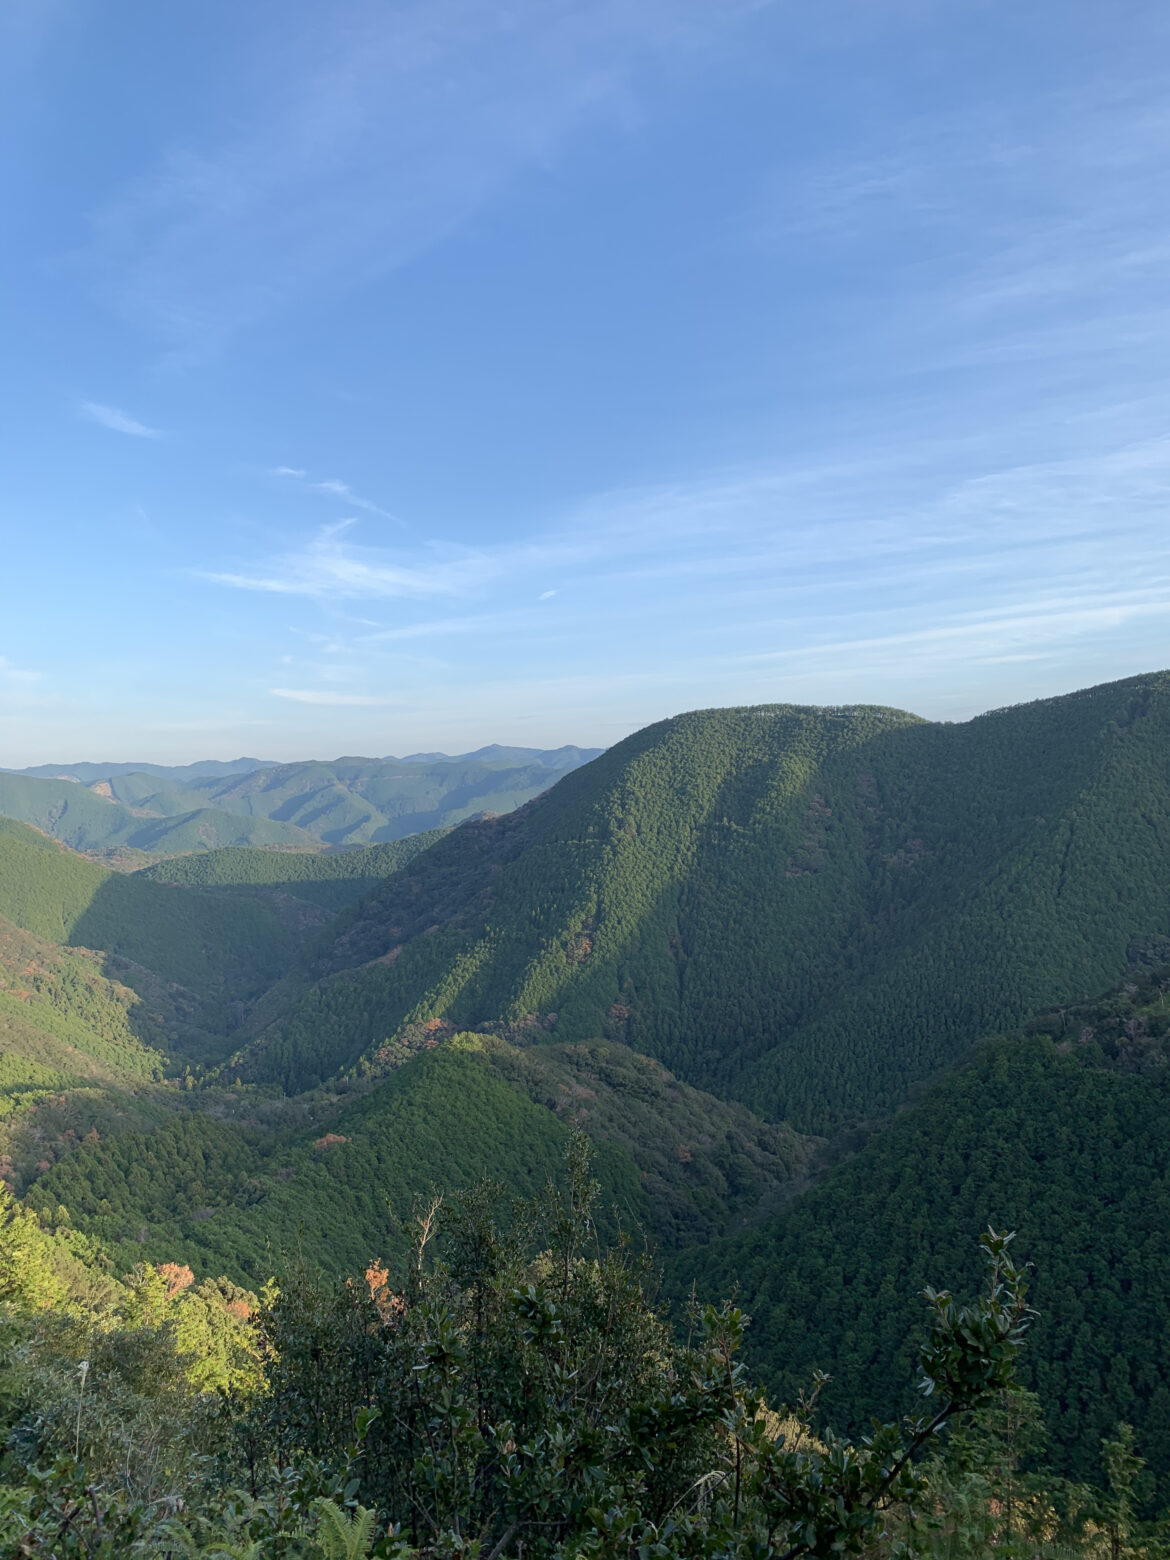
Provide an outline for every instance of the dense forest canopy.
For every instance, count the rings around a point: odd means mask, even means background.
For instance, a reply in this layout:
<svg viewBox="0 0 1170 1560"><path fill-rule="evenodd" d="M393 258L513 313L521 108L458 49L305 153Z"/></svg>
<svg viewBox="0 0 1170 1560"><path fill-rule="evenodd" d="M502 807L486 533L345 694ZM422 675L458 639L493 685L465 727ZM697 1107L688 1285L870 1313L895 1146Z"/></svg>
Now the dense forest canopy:
<svg viewBox="0 0 1170 1560"><path fill-rule="evenodd" d="M1101 990L1124 975L1130 942L1170 925L1170 880L1164 870L1170 814L1165 755L1170 729L1170 679L1156 675L946 726L875 708L817 710L778 706L687 714L628 738L518 813L454 830L349 914L312 963L313 983L238 1059L239 1075L296 1092L344 1075L429 1022L454 1030L543 1025L564 1041L608 1036L657 1057L687 1081L815 1134L902 1103L909 1089L955 1059L981 1034L1016 1023L1044 1004Z"/></svg>
<svg viewBox="0 0 1170 1560"><path fill-rule="evenodd" d="M31 1554L364 1552L582 1554L945 1553L1155 1555L1170 1490L1170 1363L1161 1322L1169 1305L1170 674L1151 675L946 726L886 708L773 706L696 712L647 728L597 757L484 752L460 761L473 781L541 767L545 788L514 810L346 850L207 848L115 872L37 828L0 818L0 1298L8 1359L0 1384L7 1433L0 1518ZM920 1292L945 1280L971 1295L980 1285L979 1238L990 1227L1018 1232L978 1313L1028 1274L1027 1347L1000 1382L919 1445L913 1424ZM169 787L257 806L276 772L257 763L232 774L112 774L106 795L45 777L96 808L163 807ZM328 784L383 810L392 802L358 761L344 761ZM296 786L322 779L298 765L277 784L288 819ZM433 755L415 755L411 799L432 783ZM141 1483L124 1469L125 1446L141 1448ZM592 1139L593 1171L581 1168L580 1131ZM608 1379L618 1412L589 1398ZM741 1504L727 1507L730 1448Z"/></svg>

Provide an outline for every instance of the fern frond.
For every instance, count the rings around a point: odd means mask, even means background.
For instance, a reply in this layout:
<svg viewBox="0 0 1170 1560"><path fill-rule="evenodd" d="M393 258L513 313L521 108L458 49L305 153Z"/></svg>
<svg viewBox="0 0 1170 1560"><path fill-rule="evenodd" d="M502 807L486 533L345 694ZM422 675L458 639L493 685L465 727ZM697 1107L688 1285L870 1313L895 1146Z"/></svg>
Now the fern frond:
<svg viewBox="0 0 1170 1560"><path fill-rule="evenodd" d="M359 1506L353 1516L348 1516L334 1501L322 1497L313 1502L320 1518L318 1538L327 1560L366 1560L372 1546L376 1514L375 1510Z"/></svg>

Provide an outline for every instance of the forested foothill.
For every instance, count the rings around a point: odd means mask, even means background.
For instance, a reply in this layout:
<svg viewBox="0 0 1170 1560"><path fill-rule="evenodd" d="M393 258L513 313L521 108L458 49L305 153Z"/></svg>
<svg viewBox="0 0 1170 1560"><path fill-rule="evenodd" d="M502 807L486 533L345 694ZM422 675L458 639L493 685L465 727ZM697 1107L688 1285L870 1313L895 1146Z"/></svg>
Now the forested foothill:
<svg viewBox="0 0 1170 1560"><path fill-rule="evenodd" d="M696 712L651 726L597 756L497 751L448 762L508 777L539 766L556 785L459 822L454 787L424 829L335 849L320 833L290 850L230 841L107 864L69 848L60 820L0 820L0 1553L26 1556L303 1555L825 1557L844 1555L1158 1557L1170 1544L1170 674L1151 674L947 726L879 707L767 707ZM249 759L231 772L2 777L125 809L199 786L216 804L260 793L276 769ZM412 807L441 755L416 755ZM362 776L333 765L352 800Z"/></svg>

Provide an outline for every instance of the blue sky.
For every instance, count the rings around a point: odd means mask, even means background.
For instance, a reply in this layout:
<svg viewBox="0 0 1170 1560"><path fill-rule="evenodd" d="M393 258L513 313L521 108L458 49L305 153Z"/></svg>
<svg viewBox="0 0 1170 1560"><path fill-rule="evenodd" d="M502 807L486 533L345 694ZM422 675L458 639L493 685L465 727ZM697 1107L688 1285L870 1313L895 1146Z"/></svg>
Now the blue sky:
<svg viewBox="0 0 1170 1560"><path fill-rule="evenodd" d="M114 0L9 0L0 19L0 197L4 205L0 495L0 763L463 750L488 742L608 744L641 724L690 707L777 701L893 703L944 719L1170 664L1170 99L1170 14L1164 4L997 0L437 0L136 4Z"/></svg>

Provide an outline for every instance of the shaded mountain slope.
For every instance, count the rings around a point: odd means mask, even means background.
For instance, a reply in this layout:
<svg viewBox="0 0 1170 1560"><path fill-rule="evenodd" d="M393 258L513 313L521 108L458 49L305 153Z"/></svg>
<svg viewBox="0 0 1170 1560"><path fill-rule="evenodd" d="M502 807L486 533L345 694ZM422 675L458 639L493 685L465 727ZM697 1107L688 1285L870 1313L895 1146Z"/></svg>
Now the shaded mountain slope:
<svg viewBox="0 0 1170 1560"><path fill-rule="evenodd" d="M269 906L228 895L194 894L175 887L109 871L27 827L0 818L0 916L50 942L99 950L117 960L116 974L128 984L137 986L146 972L209 1000L233 1001L256 995L284 969L292 957L292 938Z"/></svg>
<svg viewBox="0 0 1170 1560"><path fill-rule="evenodd" d="M835 1378L825 1393L826 1414L841 1427L862 1428L870 1415L910 1409L916 1291L944 1280L957 1288L975 1278L974 1241L985 1226L1017 1230L1018 1253L1034 1264L1033 1301L1041 1313L1025 1355L1025 1377L1048 1405L1051 1452L1060 1470L1081 1479L1097 1477L1100 1439L1121 1419L1135 1424L1144 1453L1170 1496L1170 1339L1163 1322L1170 1305L1170 1013L1164 1007L1170 969L1159 977L1083 1007L1055 1011L1030 1026L1031 1033L990 1044L790 1205L753 1228L677 1261L675 1291L685 1296L697 1271L702 1292L720 1296L738 1282L741 1302L752 1315L747 1357L778 1398L792 1397L819 1367ZM809 1296L815 1296L816 1328L809 1328Z"/></svg>
<svg viewBox="0 0 1170 1560"><path fill-rule="evenodd" d="M62 949L0 918L0 1177L18 1189L96 1128L102 1133L142 1125L152 1113L148 1097L164 1069L163 1028L136 992L101 975L93 956Z"/></svg>
<svg viewBox="0 0 1170 1560"><path fill-rule="evenodd" d="M230 848L185 855L146 867L136 874L146 880L204 888L231 889L249 893L282 890L334 912L376 891L387 878L441 837L443 831L434 830L394 842L337 852L279 852L257 848Z"/></svg>
<svg viewBox="0 0 1170 1560"><path fill-rule="evenodd" d="M516 814L463 826L416 858L346 920L317 966L317 984L239 1060L244 1074L297 1092L436 1024L580 1040L609 1036L660 1059L686 1080L813 1132L899 1104L911 1086L952 1062L971 1041L1069 993L1101 988L1121 975L1132 938L1170 929L1170 677L1161 673L991 714L961 725L930 724L894 710L769 707L691 713L635 734Z"/></svg>
<svg viewBox="0 0 1170 1560"><path fill-rule="evenodd" d="M477 1040L495 1070L598 1143L617 1143L636 1164L649 1205L647 1220L658 1242L671 1247L724 1232L780 1194L787 1195L806 1170L819 1140L807 1139L785 1127L762 1122L737 1102L724 1102L677 1080L662 1064L613 1041L514 1046L496 1037L482 1036Z"/></svg>
<svg viewBox="0 0 1170 1560"><path fill-rule="evenodd" d="M155 1000L102 973L105 956L56 945L0 916L0 1178L19 1190L85 1139L145 1126L161 1118L159 1082L166 1066L172 1004ZM10 864L0 851L0 869Z"/></svg>

